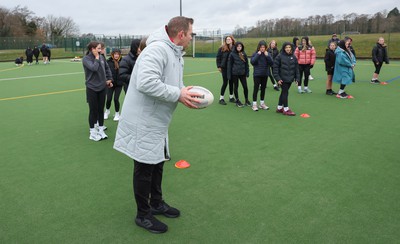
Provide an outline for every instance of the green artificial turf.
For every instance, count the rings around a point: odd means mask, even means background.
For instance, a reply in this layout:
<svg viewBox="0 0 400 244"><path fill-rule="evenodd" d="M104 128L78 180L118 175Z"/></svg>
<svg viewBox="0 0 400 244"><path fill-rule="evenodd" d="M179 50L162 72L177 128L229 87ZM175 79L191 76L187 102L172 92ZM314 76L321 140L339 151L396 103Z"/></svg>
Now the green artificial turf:
<svg viewBox="0 0 400 244"><path fill-rule="evenodd" d="M400 78L385 85L371 85L369 81L374 70L372 61L359 61L356 70L357 82L346 89L355 99L339 99L325 95L326 72L320 59L312 70L314 80L309 82L313 94L297 94L294 85L290 91L289 106L298 116L290 117L275 113L279 92L274 91L269 80L265 101L271 110L253 112L250 107L236 108L232 102L225 106L217 104L222 79L215 66L215 59L185 58L185 85L202 85L211 90L215 97L214 105L202 110L191 110L179 104L169 130L172 161L165 163L163 189L166 201L181 210L182 214L178 219L158 218L169 225L169 231L161 235L154 235L136 226L133 221L136 211L132 190L132 160L112 149L117 123L110 119L106 121L108 140L97 142L88 140L88 107L85 101L84 77L81 63L73 63L66 60L55 60L49 65L36 65L17 68L11 63L0 63L0 129L0 243L395 243L399 241L400 215L399 201L400 167L400 111L399 106ZM399 76L399 61L383 66L380 80L385 81ZM192 165L187 169L176 169L173 164L183 158ZM248 80L250 98L254 88L251 76ZM301 118L302 113L310 114L311 118ZM243 98L242 87L238 94ZM336 83L333 90L339 90Z"/></svg>

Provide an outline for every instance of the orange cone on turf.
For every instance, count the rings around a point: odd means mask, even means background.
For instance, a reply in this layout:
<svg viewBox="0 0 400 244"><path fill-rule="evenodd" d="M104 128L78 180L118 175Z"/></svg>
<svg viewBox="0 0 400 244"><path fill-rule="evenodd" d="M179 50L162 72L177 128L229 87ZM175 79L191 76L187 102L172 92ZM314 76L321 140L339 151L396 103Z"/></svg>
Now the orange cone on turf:
<svg viewBox="0 0 400 244"><path fill-rule="evenodd" d="M180 168L181 169L190 167L190 164L185 160L180 160L176 162L175 165L176 168Z"/></svg>

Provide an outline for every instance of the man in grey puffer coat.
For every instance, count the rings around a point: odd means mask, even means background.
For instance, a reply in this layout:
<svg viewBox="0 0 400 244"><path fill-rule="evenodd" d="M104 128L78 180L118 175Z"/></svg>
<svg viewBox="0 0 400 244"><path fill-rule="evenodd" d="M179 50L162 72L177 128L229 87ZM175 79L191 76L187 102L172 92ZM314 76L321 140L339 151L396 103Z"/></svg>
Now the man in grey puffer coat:
<svg viewBox="0 0 400 244"><path fill-rule="evenodd" d="M193 97L201 95L189 92L192 87L184 87L183 80L183 51L189 44L192 38L192 31L193 19L180 16L171 19L166 27L164 26L149 36L146 47L137 59L131 76L129 88L125 98L116 134L114 148L130 157L134 160L133 186L137 209L136 224L154 233L162 233L168 230L167 226L152 215L161 214L174 219L181 214L178 209L171 207L163 200L161 187L164 161L169 158L168 137L168 129L173 113L179 101L189 108L196 108L195 103L200 101Z"/></svg>

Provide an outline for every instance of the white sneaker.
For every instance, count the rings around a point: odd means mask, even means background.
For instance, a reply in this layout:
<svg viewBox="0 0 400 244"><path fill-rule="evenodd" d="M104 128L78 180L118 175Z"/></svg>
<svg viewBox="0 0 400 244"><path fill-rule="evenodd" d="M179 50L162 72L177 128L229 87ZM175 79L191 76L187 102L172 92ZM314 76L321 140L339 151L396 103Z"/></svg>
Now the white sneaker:
<svg viewBox="0 0 400 244"><path fill-rule="evenodd" d="M258 108L256 104L254 105L252 105L252 110L254 111L258 111Z"/></svg>
<svg viewBox="0 0 400 244"><path fill-rule="evenodd" d="M119 112L116 112L114 116L114 120L113 118L114 121L119 121L120 116Z"/></svg>
<svg viewBox="0 0 400 244"><path fill-rule="evenodd" d="M94 126L96 130L99 130L99 123L98 120ZM108 129L107 128L104 124L103 126L103 129L104 131Z"/></svg>
<svg viewBox="0 0 400 244"><path fill-rule="evenodd" d="M108 119L110 112L110 110L106 109L104 113L104 119Z"/></svg>
<svg viewBox="0 0 400 244"><path fill-rule="evenodd" d="M309 88L305 88L307 89L304 89L304 93L312 93L312 92Z"/></svg>
<svg viewBox="0 0 400 244"><path fill-rule="evenodd" d="M301 94L305 92L300 88L298 88L298 93Z"/></svg>
<svg viewBox="0 0 400 244"><path fill-rule="evenodd" d="M314 80L314 79L310 74L309 76L309 80Z"/></svg>
<svg viewBox="0 0 400 244"><path fill-rule="evenodd" d="M102 139L100 135L98 133L97 129L93 128L90 129L90 134L89 139L95 141L100 141Z"/></svg>
<svg viewBox="0 0 400 244"><path fill-rule="evenodd" d="M260 104L260 108L264 110L268 110L270 108L268 106L264 104Z"/></svg>
<svg viewBox="0 0 400 244"><path fill-rule="evenodd" d="M106 139L109 137L105 134L104 130L104 126L99 126L98 134L101 138L102 139Z"/></svg>

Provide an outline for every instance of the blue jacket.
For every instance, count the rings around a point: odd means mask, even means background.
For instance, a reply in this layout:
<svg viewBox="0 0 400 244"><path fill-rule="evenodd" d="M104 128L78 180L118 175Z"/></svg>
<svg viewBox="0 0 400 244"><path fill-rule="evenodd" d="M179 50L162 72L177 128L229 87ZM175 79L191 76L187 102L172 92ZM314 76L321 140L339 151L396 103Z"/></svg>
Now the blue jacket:
<svg viewBox="0 0 400 244"><path fill-rule="evenodd" d="M258 54L261 45L267 46L266 45L265 41L260 41L257 50L252 56L250 62L253 66L254 68L253 73L253 77L268 77L269 75L270 66L274 65L273 64L273 61L270 55L267 56L263 53Z"/></svg>
<svg viewBox="0 0 400 244"><path fill-rule="evenodd" d="M336 58L335 63L334 69L334 73L332 81L341 84L348 85L352 83L354 77L354 73L353 68L356 63L356 61L355 57L351 52L347 52L343 49L341 47L337 47L335 51Z"/></svg>

